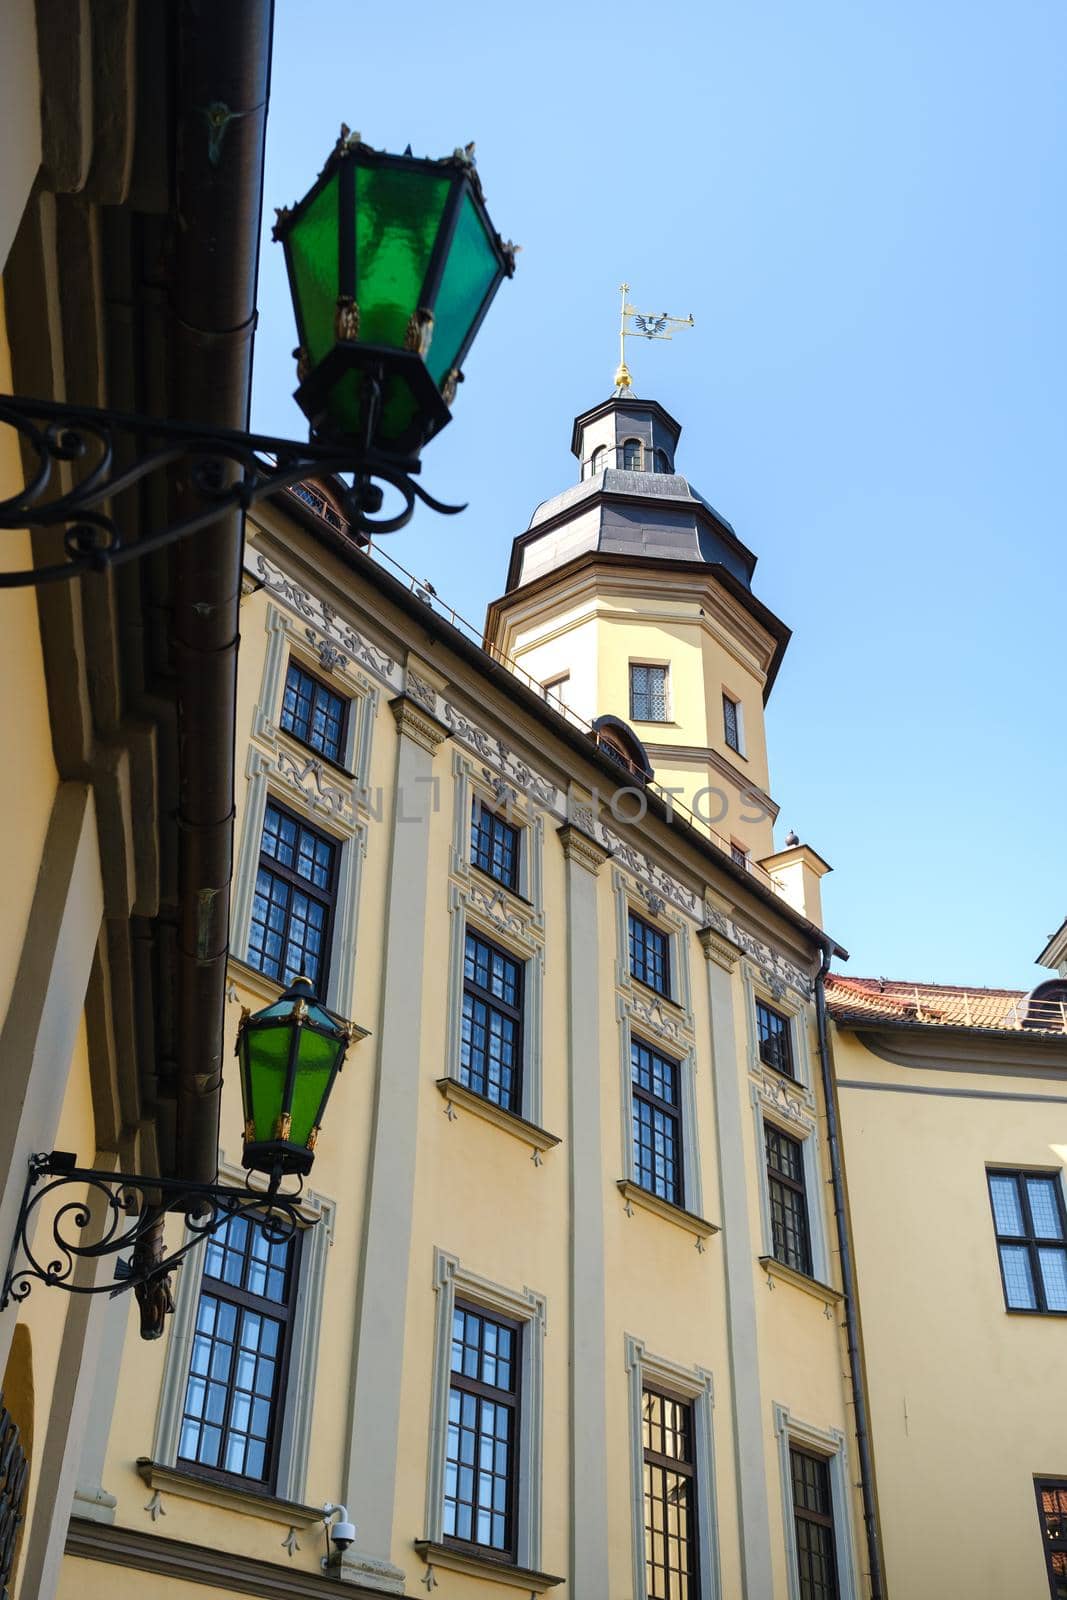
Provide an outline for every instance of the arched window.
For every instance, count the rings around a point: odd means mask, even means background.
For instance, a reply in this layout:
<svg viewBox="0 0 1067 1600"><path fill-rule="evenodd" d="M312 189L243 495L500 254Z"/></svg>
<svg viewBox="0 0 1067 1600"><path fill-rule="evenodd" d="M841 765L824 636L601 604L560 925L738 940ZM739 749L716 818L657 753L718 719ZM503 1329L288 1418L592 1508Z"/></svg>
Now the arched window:
<svg viewBox="0 0 1067 1600"><path fill-rule="evenodd" d="M671 471L670 463L667 455L665 451L658 448L655 452L655 471L661 473L667 474Z"/></svg>
<svg viewBox="0 0 1067 1600"><path fill-rule="evenodd" d="M623 442L623 470L642 471L642 443L636 439L629 439Z"/></svg>
<svg viewBox="0 0 1067 1600"><path fill-rule="evenodd" d="M606 447L600 446L593 451L591 466L591 474L595 475L604 469L607 465L607 456Z"/></svg>

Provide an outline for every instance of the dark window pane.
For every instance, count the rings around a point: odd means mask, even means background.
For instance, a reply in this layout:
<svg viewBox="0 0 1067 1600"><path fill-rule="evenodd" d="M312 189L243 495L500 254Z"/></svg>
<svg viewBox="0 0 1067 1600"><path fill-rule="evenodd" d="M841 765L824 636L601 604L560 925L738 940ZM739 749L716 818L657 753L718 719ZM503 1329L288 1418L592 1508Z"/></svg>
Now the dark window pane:
<svg viewBox="0 0 1067 1600"><path fill-rule="evenodd" d="M679 1098L679 1065L637 1039L632 1039L631 1047L632 1093L632 1123L635 1181L643 1187L676 1205L683 1204L683 1183L680 1116L677 1109Z"/></svg>
<svg viewBox="0 0 1067 1600"><path fill-rule="evenodd" d="M807 1275L812 1271L809 1226L804 1182L803 1149L800 1143L768 1123L764 1125L774 1258Z"/></svg>
<svg viewBox="0 0 1067 1600"><path fill-rule="evenodd" d="M633 912L629 912L629 947L630 969L632 975L665 997L670 998L670 957L669 936Z"/></svg>
<svg viewBox="0 0 1067 1600"><path fill-rule="evenodd" d="M723 704L724 732L726 743L730 748L739 753L741 748L740 739L740 721L738 705L732 698L724 694L722 698Z"/></svg>
<svg viewBox="0 0 1067 1600"><path fill-rule="evenodd" d="M622 449L622 466L624 470L640 471L642 467L642 446L639 440L632 439L624 441Z"/></svg>
<svg viewBox="0 0 1067 1600"><path fill-rule="evenodd" d="M662 722L667 720L667 684L668 668L662 665L630 665L630 715L633 720L655 721Z"/></svg>
<svg viewBox="0 0 1067 1600"><path fill-rule="evenodd" d="M1063 1200L1059 1178L1048 1173L988 1172L988 1181L1007 1309L1055 1313L1067 1313L1067 1247L1049 1242L1065 1239Z"/></svg>
<svg viewBox="0 0 1067 1600"><path fill-rule="evenodd" d="M475 799L472 806L471 843L471 860L476 867L512 890L518 890L520 831L479 800Z"/></svg>
<svg viewBox="0 0 1067 1600"><path fill-rule="evenodd" d="M643 1400L644 1513L647 1600L699 1600L694 1462L691 1406L680 1400L646 1389Z"/></svg>
<svg viewBox="0 0 1067 1600"><path fill-rule="evenodd" d="M756 1006L759 1057L764 1063L789 1076L794 1077L791 1034L789 1020L762 1001L757 1001Z"/></svg>
<svg viewBox="0 0 1067 1600"><path fill-rule="evenodd" d="M333 842L271 802L266 807L261 844L261 860L254 893L247 956L249 963L286 985L299 975L306 975L320 991L326 983L329 924L334 885L337 848Z"/></svg>
<svg viewBox="0 0 1067 1600"><path fill-rule="evenodd" d="M289 662L280 721L281 727L334 762L341 762L344 752L344 730L347 701L294 662Z"/></svg>
<svg viewBox="0 0 1067 1600"><path fill-rule="evenodd" d="M205 1244L204 1273L179 1431L178 1457L197 1466L261 1483L269 1480L280 1407L280 1394L287 1348L286 1340L295 1240L277 1241L257 1218L232 1218Z"/></svg>
<svg viewBox="0 0 1067 1600"><path fill-rule="evenodd" d="M485 1098L508 1109L519 1111L521 1104L521 1064L523 985L522 964L471 932L467 933L465 945L464 982L460 1050L460 1081Z"/></svg>
<svg viewBox="0 0 1067 1600"><path fill-rule="evenodd" d="M446 1537L513 1555L513 1515L516 1461L518 1330L482 1312L457 1306L453 1319L452 1370L446 1443L443 1527Z"/></svg>
<svg viewBox="0 0 1067 1600"><path fill-rule="evenodd" d="M790 1454L794 1519L800 1592L802 1600L837 1600L838 1589L829 1466L826 1460L792 1448Z"/></svg>

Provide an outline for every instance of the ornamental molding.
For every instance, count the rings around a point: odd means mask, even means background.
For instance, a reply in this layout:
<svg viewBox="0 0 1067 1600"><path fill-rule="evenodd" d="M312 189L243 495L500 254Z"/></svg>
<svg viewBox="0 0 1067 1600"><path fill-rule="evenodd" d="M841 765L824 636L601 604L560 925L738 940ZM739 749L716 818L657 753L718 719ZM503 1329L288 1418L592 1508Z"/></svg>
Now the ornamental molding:
<svg viewBox="0 0 1067 1600"><path fill-rule="evenodd" d="M420 677L409 667L406 672L405 679L405 693L436 719L437 694L432 685Z"/></svg>
<svg viewBox="0 0 1067 1600"><path fill-rule="evenodd" d="M630 1020L662 1039L667 1040L680 1050L689 1050L689 1031L684 1027L680 1018L673 1014L674 1007L667 1009L657 1000L647 1000L635 991L631 991L628 998L621 1002Z"/></svg>
<svg viewBox="0 0 1067 1600"><path fill-rule="evenodd" d="M790 1092L785 1081L777 1074L765 1073L753 1084L753 1094L761 1107L800 1130L805 1139L816 1131L816 1118L806 1108L803 1098Z"/></svg>
<svg viewBox="0 0 1067 1600"><path fill-rule="evenodd" d="M588 835L570 823L566 823L557 829L566 859L576 863L595 876L599 873L600 868L610 855L609 851Z"/></svg>
<svg viewBox="0 0 1067 1600"><path fill-rule="evenodd" d="M461 906L474 916L475 920L511 940L520 947L525 955L537 954L544 963L543 928L535 923L533 917L521 911L513 898L502 888L490 888L472 880L461 888L453 884L452 904Z"/></svg>
<svg viewBox="0 0 1067 1600"><path fill-rule="evenodd" d="M441 723L458 744L474 752L486 766L527 797L528 802L578 830L606 854L610 854L651 892L744 952L767 973L810 1000L813 982L808 974L734 923L732 919L662 868L620 832L599 820L590 804L574 800L527 763L501 738L492 734L416 674L418 696L413 692L411 668L406 674L408 701ZM381 681L399 693L405 675L397 659L369 642L330 605L316 597L261 554L255 553L255 571L264 589Z"/></svg>
<svg viewBox="0 0 1067 1600"><path fill-rule="evenodd" d="M389 686L400 688L400 667L396 659L368 641L329 604L296 582L261 553L256 552L254 570L261 586L308 624L352 661L358 662Z"/></svg>
<svg viewBox="0 0 1067 1600"><path fill-rule="evenodd" d="M402 737L406 736L432 756L449 735L449 731L438 720L414 703L405 692L393 698L389 703L398 731Z"/></svg>
<svg viewBox="0 0 1067 1600"><path fill-rule="evenodd" d="M259 750L251 749L248 767L249 778L263 775L292 790L311 811L341 825L346 832L353 835L359 828L350 793L332 781L331 768L316 757L295 754L280 744L269 755Z"/></svg>

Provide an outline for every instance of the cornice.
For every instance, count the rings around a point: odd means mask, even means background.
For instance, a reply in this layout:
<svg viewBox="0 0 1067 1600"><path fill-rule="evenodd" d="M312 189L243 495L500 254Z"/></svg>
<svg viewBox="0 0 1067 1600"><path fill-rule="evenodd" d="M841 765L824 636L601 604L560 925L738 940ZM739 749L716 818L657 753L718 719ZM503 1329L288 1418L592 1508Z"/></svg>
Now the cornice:
<svg viewBox="0 0 1067 1600"><path fill-rule="evenodd" d="M904 1020L888 1025L881 1019L868 1025L854 1021L840 1023L833 1019L836 1031L854 1035L871 1053L891 1063L921 1072L930 1071L1061 1081L1067 1080L1067 1036L1041 1035L1028 1030L954 1029Z"/></svg>
<svg viewBox="0 0 1067 1600"><path fill-rule="evenodd" d="M722 937L718 931L711 927L704 927L698 930L697 936L707 959L715 962L727 972L732 973L741 961L741 950Z"/></svg>
<svg viewBox="0 0 1067 1600"><path fill-rule="evenodd" d="M69 1556L152 1573L178 1583L180 1593L187 1586L204 1586L223 1593L257 1596L264 1600L337 1600L338 1580L305 1569L261 1560L140 1530L73 1517L68 1528L65 1550ZM352 1600L381 1600L381 1589L346 1583L345 1594Z"/></svg>
<svg viewBox="0 0 1067 1600"><path fill-rule="evenodd" d="M567 861L574 861L596 876L604 862L609 858L612 852L573 824L566 823L556 829Z"/></svg>
<svg viewBox="0 0 1067 1600"><path fill-rule="evenodd" d="M657 756L668 762L689 763L696 765L709 765L734 784L745 794L757 799L773 820L777 820L780 810L778 803L740 769L717 751L710 747L659 744L645 741L645 748L651 758Z"/></svg>
<svg viewBox="0 0 1067 1600"><path fill-rule="evenodd" d="M432 714L414 700L409 693L401 693L388 702L400 734L407 737L432 755L451 734L449 729Z"/></svg>

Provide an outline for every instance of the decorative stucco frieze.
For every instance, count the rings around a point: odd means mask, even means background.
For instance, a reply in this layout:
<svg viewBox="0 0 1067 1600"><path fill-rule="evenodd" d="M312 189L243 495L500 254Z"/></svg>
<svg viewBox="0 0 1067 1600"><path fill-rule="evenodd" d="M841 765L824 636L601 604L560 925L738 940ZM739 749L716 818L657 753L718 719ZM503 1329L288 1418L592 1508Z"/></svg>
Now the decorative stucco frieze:
<svg viewBox="0 0 1067 1600"><path fill-rule="evenodd" d="M285 748L279 748L275 753L272 770L285 783L297 791L312 810L327 816L334 817L352 826L355 820L350 794L330 779L328 767L316 757L295 755Z"/></svg>
<svg viewBox="0 0 1067 1600"><path fill-rule="evenodd" d="M627 1009L631 1019L653 1034L679 1048L686 1047L688 1030L683 1027L681 1018L655 1000L647 1000L635 992L628 1001Z"/></svg>
<svg viewBox="0 0 1067 1600"><path fill-rule="evenodd" d="M816 1124L815 1118L809 1109L803 1093L791 1090L781 1076L768 1069L756 1081L755 1092L762 1107L793 1125L805 1138L815 1130Z"/></svg>
<svg viewBox="0 0 1067 1600"><path fill-rule="evenodd" d="M420 709L405 692L388 702L401 737L409 737L413 742L432 755L449 735L449 731L432 714Z"/></svg>
<svg viewBox="0 0 1067 1600"><path fill-rule="evenodd" d="M399 664L393 657L369 642L328 603L300 585L272 563L260 551L255 553L255 572L263 587L288 608L309 623L352 661L357 661L387 685L398 689L401 675Z"/></svg>

